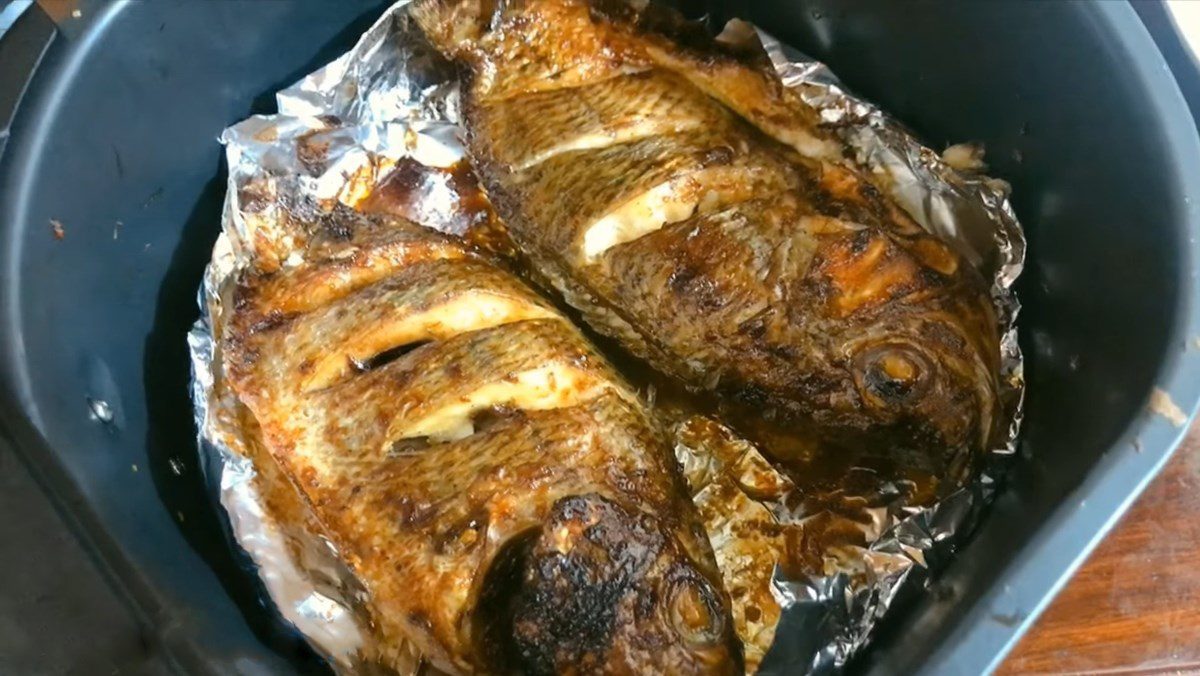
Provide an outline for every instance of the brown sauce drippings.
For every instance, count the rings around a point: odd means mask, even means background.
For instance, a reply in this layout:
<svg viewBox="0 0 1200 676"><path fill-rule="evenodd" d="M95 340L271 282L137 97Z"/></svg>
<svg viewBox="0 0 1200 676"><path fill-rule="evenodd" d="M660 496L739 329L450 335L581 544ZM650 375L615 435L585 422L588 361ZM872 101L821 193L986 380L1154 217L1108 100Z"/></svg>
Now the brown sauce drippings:
<svg viewBox="0 0 1200 676"><path fill-rule="evenodd" d="M515 259L517 252L502 222L496 215L471 166L466 161L460 161L447 168L429 167L409 158L403 158L358 209L367 213L383 213L401 217L443 233L461 237L477 248L507 259Z"/></svg>

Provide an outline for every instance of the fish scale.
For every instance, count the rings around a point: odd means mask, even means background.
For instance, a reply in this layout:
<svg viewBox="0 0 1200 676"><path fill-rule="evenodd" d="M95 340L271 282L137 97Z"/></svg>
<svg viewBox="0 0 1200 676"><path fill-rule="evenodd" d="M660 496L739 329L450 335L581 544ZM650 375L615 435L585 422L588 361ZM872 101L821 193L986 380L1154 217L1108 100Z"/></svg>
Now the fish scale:
<svg viewBox="0 0 1200 676"><path fill-rule="evenodd" d="M691 88L663 86L662 80L671 76L658 70L626 75L621 75L599 82L541 92L482 104L489 129L485 132L493 138L522 138L524 143L498 146L494 149L495 159L518 170L524 170L565 152L600 148L627 143L650 136L681 133L728 122L727 115L718 107L712 106L708 99Z"/></svg>

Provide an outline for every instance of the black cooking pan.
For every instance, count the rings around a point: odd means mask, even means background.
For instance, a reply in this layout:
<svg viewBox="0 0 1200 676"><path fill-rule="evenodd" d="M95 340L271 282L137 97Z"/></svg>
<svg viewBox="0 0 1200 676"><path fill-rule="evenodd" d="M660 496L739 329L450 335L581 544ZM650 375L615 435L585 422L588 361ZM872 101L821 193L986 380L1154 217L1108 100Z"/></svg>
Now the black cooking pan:
<svg viewBox="0 0 1200 676"><path fill-rule="evenodd" d="M273 92L343 51L383 8L372 0L48 3L55 17L35 5L0 42L0 127L12 126L0 159L0 422L5 437L38 473L147 626L149 636L185 671L221 673L273 673L321 667L260 600L257 582L229 548L196 462L184 336L195 315L195 293L218 228L224 180L216 137L222 128L254 112L269 112ZM995 664L1080 561L1166 460L1183 430L1168 406L1149 413L1145 405L1156 388L1186 414L1200 397L1200 315L1196 281L1200 224L1200 149L1196 129L1167 66L1131 7L1119 2L932 3L855 0L688 3L691 12L751 19L791 44L828 62L851 87L895 114L934 147L965 140L983 141L995 174L1013 183L1015 207L1028 231L1030 262L1020 287L1029 397L1021 450L1007 487L972 540L927 593L899 611L855 671L974 673Z"/></svg>

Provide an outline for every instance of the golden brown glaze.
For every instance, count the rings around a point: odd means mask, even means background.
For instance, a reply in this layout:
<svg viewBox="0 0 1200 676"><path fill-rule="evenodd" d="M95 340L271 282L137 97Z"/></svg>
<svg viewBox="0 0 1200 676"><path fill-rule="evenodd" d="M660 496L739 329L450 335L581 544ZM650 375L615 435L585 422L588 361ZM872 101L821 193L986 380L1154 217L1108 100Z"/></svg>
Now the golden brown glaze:
<svg viewBox="0 0 1200 676"><path fill-rule="evenodd" d="M464 99L472 152L485 187L518 247L591 325L669 374L780 419L809 421L842 440L911 449L981 449L993 432L997 404L998 330L983 280L959 254L920 227L846 160L837 141L763 63L700 36L663 12L613 0L528 0L500 3L478 0L417 0L413 13L436 46L465 66Z"/></svg>
<svg viewBox="0 0 1200 676"><path fill-rule="evenodd" d="M385 656L388 646L412 645L436 669L452 673L736 673L741 657L714 556L691 504L666 438L625 383L558 312L518 281L457 242L398 218L366 217L341 209L322 219L294 221L294 240L307 243L288 265L244 270L227 296L221 329L223 370L233 391L252 414L265 447L311 508L315 520L367 592L367 610Z"/></svg>

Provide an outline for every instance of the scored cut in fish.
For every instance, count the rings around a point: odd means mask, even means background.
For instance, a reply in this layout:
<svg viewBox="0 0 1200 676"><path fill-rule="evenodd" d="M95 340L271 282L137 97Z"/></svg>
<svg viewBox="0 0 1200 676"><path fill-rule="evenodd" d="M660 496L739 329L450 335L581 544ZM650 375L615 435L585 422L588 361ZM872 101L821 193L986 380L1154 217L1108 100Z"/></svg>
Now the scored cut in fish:
<svg viewBox="0 0 1200 676"><path fill-rule="evenodd" d="M416 651L431 668L450 673L738 673L741 653L714 556L665 435L627 384L560 313L514 277L454 239L396 217L368 216L340 208L279 225L304 246L283 266L271 255L263 267L248 266L222 294L220 360L228 384L252 416L256 436L311 509L312 519L366 591L365 608L388 667L402 669Z"/></svg>
<svg viewBox="0 0 1200 676"><path fill-rule="evenodd" d="M998 411L999 330L985 282L955 249L925 231L850 161L845 147L763 61L708 36L651 3L616 0L417 0L411 12L435 47L464 66L463 108L473 162L510 235L536 268L592 326L663 372L780 421L807 424L841 443L919 451L982 451L996 432Z"/></svg>

